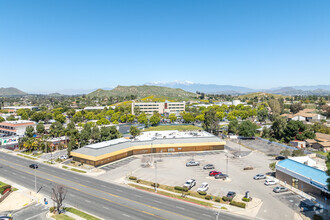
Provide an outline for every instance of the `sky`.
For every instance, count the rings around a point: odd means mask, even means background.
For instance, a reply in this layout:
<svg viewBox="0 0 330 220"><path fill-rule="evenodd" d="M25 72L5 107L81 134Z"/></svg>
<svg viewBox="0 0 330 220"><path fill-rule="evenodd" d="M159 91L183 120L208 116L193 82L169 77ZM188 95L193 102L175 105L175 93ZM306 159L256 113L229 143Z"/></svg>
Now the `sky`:
<svg viewBox="0 0 330 220"><path fill-rule="evenodd" d="M88 0L0 0L0 87L15 87L27 92L48 92L85 89L110 88L119 85L140 85L150 82L190 81L197 83L243 86L259 89L285 86L330 84L330 9L330 0L275 0L240 0L199 0L148 0L116 0Z"/></svg>

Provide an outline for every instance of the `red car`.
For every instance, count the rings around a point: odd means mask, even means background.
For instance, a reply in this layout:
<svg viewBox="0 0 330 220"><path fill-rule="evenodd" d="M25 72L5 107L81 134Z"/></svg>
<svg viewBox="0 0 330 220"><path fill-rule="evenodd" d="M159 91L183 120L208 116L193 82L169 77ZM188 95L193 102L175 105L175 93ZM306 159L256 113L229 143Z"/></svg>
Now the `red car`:
<svg viewBox="0 0 330 220"><path fill-rule="evenodd" d="M209 176L215 176L219 174L222 174L222 172L216 171L210 171L209 174Z"/></svg>

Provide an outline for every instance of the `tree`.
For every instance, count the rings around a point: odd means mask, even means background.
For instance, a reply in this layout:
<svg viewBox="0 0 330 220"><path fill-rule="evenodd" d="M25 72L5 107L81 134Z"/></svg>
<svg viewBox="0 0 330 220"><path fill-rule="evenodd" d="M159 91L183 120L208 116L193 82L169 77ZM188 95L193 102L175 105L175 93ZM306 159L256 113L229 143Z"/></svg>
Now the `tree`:
<svg viewBox="0 0 330 220"><path fill-rule="evenodd" d="M128 114L127 117L127 122L131 123L132 122L134 121L135 117L133 114Z"/></svg>
<svg viewBox="0 0 330 220"><path fill-rule="evenodd" d="M192 113L183 112L182 114L182 118L183 118L185 122L190 123L194 121L195 119Z"/></svg>
<svg viewBox="0 0 330 220"><path fill-rule="evenodd" d="M59 137L63 135L64 134L64 130L63 125L59 122L55 121L57 122L52 123L50 127L50 134L54 137Z"/></svg>
<svg viewBox="0 0 330 220"><path fill-rule="evenodd" d="M131 126L130 129L130 133L134 138L140 134L140 130L135 126Z"/></svg>
<svg viewBox="0 0 330 220"><path fill-rule="evenodd" d="M228 133L237 134L238 134L239 126L239 124L237 120L232 120L234 121L230 121L228 127Z"/></svg>
<svg viewBox="0 0 330 220"><path fill-rule="evenodd" d="M172 123L177 120L177 118L175 114L173 113L172 112L169 116L169 118L171 122Z"/></svg>
<svg viewBox="0 0 330 220"><path fill-rule="evenodd" d="M264 108L262 109L257 112L257 116L259 121L262 122L266 121L266 120L268 117L268 112L267 108Z"/></svg>
<svg viewBox="0 0 330 220"><path fill-rule="evenodd" d="M124 115L120 116L120 120L123 124L124 123L127 121L127 117L124 113Z"/></svg>
<svg viewBox="0 0 330 220"><path fill-rule="evenodd" d="M101 127L100 133L101 137L101 141L105 141L114 139L119 138L122 136L120 132L115 128L117 127L111 126L109 127Z"/></svg>
<svg viewBox="0 0 330 220"><path fill-rule="evenodd" d="M286 142L290 142L289 141L294 139L298 134L298 133L303 132L306 130L306 125L303 124L303 122L299 121L292 120L288 122L284 131L285 135L284 138ZM304 137L301 138L304 139Z"/></svg>
<svg viewBox="0 0 330 220"><path fill-rule="evenodd" d="M270 129L265 126L264 126L262 130L262 136L260 137L265 138L270 138Z"/></svg>
<svg viewBox="0 0 330 220"><path fill-rule="evenodd" d="M30 138L34 136L35 135L35 131L33 127L31 126L27 126L26 128L25 135Z"/></svg>
<svg viewBox="0 0 330 220"><path fill-rule="evenodd" d="M304 151L301 149L297 149L299 150L293 150L292 155L292 157L305 156Z"/></svg>
<svg viewBox="0 0 330 220"><path fill-rule="evenodd" d="M96 143L99 142L101 137L100 129L96 126L94 126L91 131L91 138L95 144Z"/></svg>
<svg viewBox="0 0 330 220"><path fill-rule="evenodd" d="M291 155L291 151L287 149L283 150L279 153L282 155L287 158L288 157Z"/></svg>
<svg viewBox="0 0 330 220"><path fill-rule="evenodd" d="M83 118L82 111L80 111L76 112L73 116L72 121L73 119L73 122L77 123L78 122L82 122L83 120Z"/></svg>
<svg viewBox="0 0 330 220"><path fill-rule="evenodd" d="M246 121L241 122L239 126L239 135L246 137L253 137L255 135L257 126L255 124L248 120L244 120Z"/></svg>
<svg viewBox="0 0 330 220"><path fill-rule="evenodd" d="M271 128L273 135L277 140L281 140L284 136L285 135L285 131L284 131L286 127L286 119L282 117L278 116L276 116L272 124Z"/></svg>
<svg viewBox="0 0 330 220"><path fill-rule="evenodd" d="M269 168L273 171L274 171L276 166L276 162L271 163L269 164Z"/></svg>
<svg viewBox="0 0 330 220"><path fill-rule="evenodd" d="M281 106L281 102L280 104L279 100L275 99L270 99L268 102L269 106L271 109L274 115L275 114L280 114L282 110Z"/></svg>
<svg viewBox="0 0 330 220"><path fill-rule="evenodd" d="M145 113L143 113L139 115L138 118L138 122L140 123L147 124L148 122L148 121L147 117Z"/></svg>
<svg viewBox="0 0 330 220"><path fill-rule="evenodd" d="M304 109L301 102L297 103L293 103L290 107L290 112L294 114L298 113L299 111Z"/></svg>
<svg viewBox="0 0 330 220"><path fill-rule="evenodd" d="M106 125L110 124L110 121L109 120L105 118L102 118L95 123L98 125Z"/></svg>
<svg viewBox="0 0 330 220"><path fill-rule="evenodd" d="M38 125L37 123L36 129L38 134L43 134L45 131L45 127L43 123L39 123Z"/></svg>
<svg viewBox="0 0 330 220"><path fill-rule="evenodd" d="M62 123L63 124L65 122L66 118L63 114L58 114L55 116L55 120L58 122Z"/></svg>
<svg viewBox="0 0 330 220"><path fill-rule="evenodd" d="M219 130L219 119L216 114L216 110L214 108L210 109L210 110L205 112L204 120L203 125L202 125L205 130L213 134L218 134Z"/></svg>
<svg viewBox="0 0 330 220"><path fill-rule="evenodd" d="M67 188L63 185L56 184L52 189L52 193L51 198L53 200L56 205L55 208L56 206L57 213L60 213L61 207L62 209L63 202L65 199L67 192Z"/></svg>
<svg viewBox="0 0 330 220"><path fill-rule="evenodd" d="M151 116L150 121L151 125L154 126L158 124L159 124L160 120L160 118L158 114L153 114L153 116Z"/></svg>
<svg viewBox="0 0 330 220"><path fill-rule="evenodd" d="M2 122L6 120L4 118L0 116L0 122Z"/></svg>
<svg viewBox="0 0 330 220"><path fill-rule="evenodd" d="M221 111L219 112L216 113L216 114L220 121L221 121L225 118L226 114L225 112Z"/></svg>

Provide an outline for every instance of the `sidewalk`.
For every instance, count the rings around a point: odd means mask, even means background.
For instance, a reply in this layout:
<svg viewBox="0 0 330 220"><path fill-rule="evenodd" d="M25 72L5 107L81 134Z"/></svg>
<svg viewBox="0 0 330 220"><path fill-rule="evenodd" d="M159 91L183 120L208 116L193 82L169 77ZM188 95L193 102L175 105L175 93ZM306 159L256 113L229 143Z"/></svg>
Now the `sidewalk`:
<svg viewBox="0 0 330 220"><path fill-rule="evenodd" d="M221 211L225 211L230 213L244 216L248 217L255 218L258 213L259 209L260 209L263 202L261 200L257 200L255 201L257 204L252 205L252 202L249 208L249 203L245 209L233 206L228 204L220 203L196 197L190 196L188 194L187 198L188 198L204 202L210 203L214 206L212 207L218 209L222 207L224 207L227 209L221 209ZM128 185L128 183L134 184L143 187L151 189L154 189L154 187L149 186L131 181L127 180L124 180L124 184ZM158 188L157 191L160 191L179 196L183 195L182 194ZM157 195L161 196L165 195L159 194ZM187 202L185 201L182 199L183 202ZM196 205L200 205L198 204L196 203ZM157 192L152 192L155 193ZM175 199L177 198L172 198Z"/></svg>

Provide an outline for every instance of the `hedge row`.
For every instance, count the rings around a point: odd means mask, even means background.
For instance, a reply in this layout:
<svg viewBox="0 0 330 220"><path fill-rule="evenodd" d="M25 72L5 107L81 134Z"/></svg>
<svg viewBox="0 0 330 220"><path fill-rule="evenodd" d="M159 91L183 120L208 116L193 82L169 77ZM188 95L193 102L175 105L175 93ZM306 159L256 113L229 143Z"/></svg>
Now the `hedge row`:
<svg viewBox="0 0 330 220"><path fill-rule="evenodd" d="M246 204L242 202L231 201L230 204L231 205L236 206L241 208L245 208L246 206Z"/></svg>
<svg viewBox="0 0 330 220"><path fill-rule="evenodd" d="M2 195L8 191L12 190L11 189L11 185L5 185L1 187L0 188L0 194Z"/></svg>
<svg viewBox="0 0 330 220"><path fill-rule="evenodd" d="M189 189L187 187L175 186L174 189L179 191L188 192Z"/></svg>
<svg viewBox="0 0 330 220"><path fill-rule="evenodd" d="M133 176L129 176L129 179L132 180L137 180L137 177Z"/></svg>
<svg viewBox="0 0 330 220"><path fill-rule="evenodd" d="M224 197L223 195L222 200L226 202L228 201L231 202L232 200L233 199L225 196Z"/></svg>
<svg viewBox="0 0 330 220"><path fill-rule="evenodd" d="M247 202L253 201L252 200L252 198L250 197L248 198L244 197L243 196L242 201Z"/></svg>
<svg viewBox="0 0 330 220"><path fill-rule="evenodd" d="M197 192L201 195L207 195L207 193L203 191L202 191Z"/></svg>

